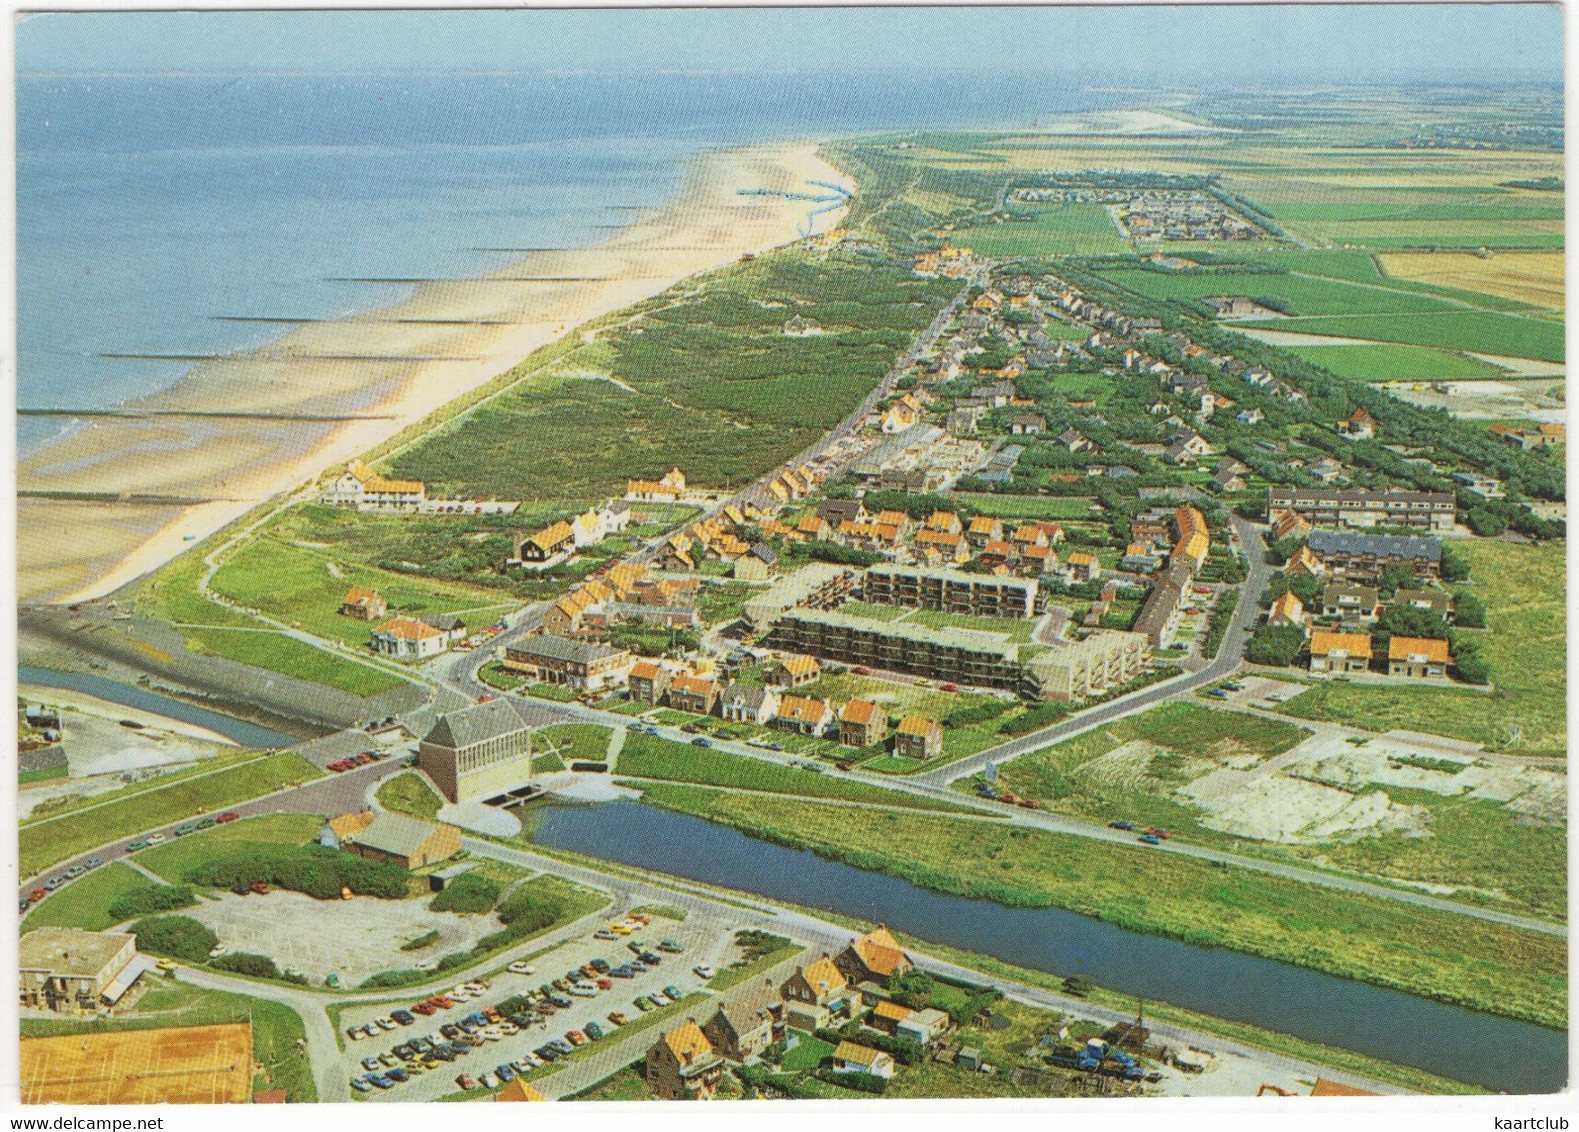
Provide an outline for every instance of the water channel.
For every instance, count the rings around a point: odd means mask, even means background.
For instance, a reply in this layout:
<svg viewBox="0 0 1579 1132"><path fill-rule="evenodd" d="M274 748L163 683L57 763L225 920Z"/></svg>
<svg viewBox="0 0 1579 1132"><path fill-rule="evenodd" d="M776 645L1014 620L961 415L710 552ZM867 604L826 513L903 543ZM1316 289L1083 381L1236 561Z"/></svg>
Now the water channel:
<svg viewBox="0 0 1579 1132"><path fill-rule="evenodd" d="M1554 1093L1567 1082L1567 1034L1544 1027L1482 1013L1225 949L1208 948L1120 928L1095 918L1055 908L1018 908L927 891L904 881L749 837L732 828L630 800L596 805L530 805L521 813L535 842L885 924L909 934L1059 975L1089 973L1101 986L1380 1057L1501 1092Z"/></svg>

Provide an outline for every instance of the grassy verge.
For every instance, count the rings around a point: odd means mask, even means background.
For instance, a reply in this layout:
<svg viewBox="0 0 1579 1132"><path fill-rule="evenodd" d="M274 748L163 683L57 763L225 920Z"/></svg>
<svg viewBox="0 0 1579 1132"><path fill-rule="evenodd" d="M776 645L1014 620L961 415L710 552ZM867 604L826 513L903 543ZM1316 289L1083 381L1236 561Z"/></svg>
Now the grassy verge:
<svg viewBox="0 0 1579 1132"><path fill-rule="evenodd" d="M1251 953L1472 1008L1560 1027L1566 1022L1566 946L1562 939L1368 896L1347 893L1129 846L929 814L879 815L811 802L737 796L666 785L647 793L655 803L740 829L747 834L897 876L931 890L1028 907L1057 906L1103 919L1121 927Z"/></svg>
<svg viewBox="0 0 1579 1132"><path fill-rule="evenodd" d="M207 814L284 788L321 777L323 773L296 754L289 752L245 762L215 773L189 778L60 818L31 823L19 832L20 871L26 876L98 846L185 818Z"/></svg>
<svg viewBox="0 0 1579 1132"><path fill-rule="evenodd" d="M42 1037L76 1033L144 1030L251 1022L254 1062L262 1068L254 1074L252 1089L285 1088L290 1103L310 1103L318 1100L306 1049L297 1050L297 1041L305 1041L305 1026L292 1008L260 998L158 981L139 1000L137 1017L83 1021L25 1019L21 1023L23 1037Z"/></svg>
<svg viewBox="0 0 1579 1132"><path fill-rule="evenodd" d="M432 788L424 777L414 772L406 772L387 779L378 789L375 796L378 803L386 809L429 820L436 817L443 805L443 800Z"/></svg>
<svg viewBox="0 0 1579 1132"><path fill-rule="evenodd" d="M139 852L136 857L139 864L172 883L182 883L184 872L232 842L264 843L288 845L302 845L315 839L323 822L322 817L300 814L276 814L245 819L192 834Z"/></svg>
<svg viewBox="0 0 1579 1132"><path fill-rule="evenodd" d="M657 737L631 733L619 757L618 770L621 774L657 779L913 809L968 811L966 807L950 807L948 803L874 785L821 775L754 758L703 748L696 748Z"/></svg>
<svg viewBox="0 0 1579 1132"><path fill-rule="evenodd" d="M23 933L43 927L66 927L97 931L107 930L116 922L108 915L108 908L114 901L132 890L149 885L148 879L129 866L119 863L111 863L81 877L64 888L52 894L32 909L21 924Z"/></svg>
<svg viewBox="0 0 1579 1132"><path fill-rule="evenodd" d="M719 972L709 983L709 989L715 992L724 991L756 977L804 949L801 945L786 941L785 943L754 959L737 966L732 966Z"/></svg>

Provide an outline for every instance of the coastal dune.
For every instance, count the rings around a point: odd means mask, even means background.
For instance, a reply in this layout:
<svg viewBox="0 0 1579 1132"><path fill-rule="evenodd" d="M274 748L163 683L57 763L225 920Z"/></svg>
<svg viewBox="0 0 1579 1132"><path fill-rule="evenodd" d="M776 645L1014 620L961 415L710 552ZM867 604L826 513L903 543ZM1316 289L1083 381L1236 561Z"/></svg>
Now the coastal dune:
<svg viewBox="0 0 1579 1132"><path fill-rule="evenodd" d="M67 602L102 596L146 573L261 502L307 485L327 468L342 464L466 392L498 376L581 324L660 292L680 279L836 226L843 209L810 217L814 204L781 196L742 196L740 188L806 192L813 180L849 186L848 178L818 158L813 144L737 148L704 153L693 162L675 198L659 208L637 212L605 241L585 248L530 252L495 271L472 279L419 281L405 302L340 320L302 323L266 347L199 363L171 388L121 408L180 413L266 414L262 417L145 416L96 418L79 430L18 462L18 581L21 600ZM290 414L350 418L336 421L276 419Z"/></svg>

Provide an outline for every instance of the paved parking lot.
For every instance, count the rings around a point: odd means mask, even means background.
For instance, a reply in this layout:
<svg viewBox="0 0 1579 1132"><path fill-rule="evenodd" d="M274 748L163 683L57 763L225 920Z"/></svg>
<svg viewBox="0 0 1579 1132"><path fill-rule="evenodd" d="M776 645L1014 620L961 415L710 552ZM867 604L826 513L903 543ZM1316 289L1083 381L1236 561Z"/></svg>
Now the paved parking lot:
<svg viewBox="0 0 1579 1132"><path fill-rule="evenodd" d="M610 1035L533 1076L534 1083L554 1095L546 1079L594 1058L608 1073L636 1059L671 1021L646 1027L626 1036L606 1022L610 1011L622 1011L634 1022L644 1017L633 1001L673 984L686 996L707 986L691 969L700 964L722 970L740 957L733 933L748 923L744 917L738 923L721 910L718 916L691 915L682 923L654 916L649 927L616 941L600 941L585 933L530 961L535 973L529 976L501 972L490 977L486 994L427 1016L418 1015L414 1024L383 1033L379 1038L344 1042L344 1075L348 1078L366 1073L362 1059L384 1053L415 1036L437 1035L442 1025L459 1021L475 1011L563 976L570 968L600 957L615 967L632 956L626 940L640 941L653 950L661 939L672 939L684 947L682 954L662 954L662 965L628 979L613 979L613 988L586 999L572 997L575 1006L556 1012L544 1024L484 1045L469 1055L388 1089L358 1095L367 1101L423 1102L458 1091L457 1076L465 1072L475 1078L589 1022L597 1021ZM347 1009L338 1020L339 1033L411 1004L426 995ZM695 1009L670 1012L676 1021L692 1015L704 1021L704 1003Z"/></svg>
<svg viewBox="0 0 1579 1132"><path fill-rule="evenodd" d="M274 959L282 969L296 968L318 986L330 972L337 973L344 985L353 986L374 973L394 967L413 966L419 960L469 948L479 938L502 927L496 917L428 911L429 896L399 901L361 897L348 901L322 901L300 893L278 890L265 895L241 896L222 891L214 901L202 901L184 913L207 924L230 951L262 954ZM401 952L400 945L432 930L439 931L439 940L417 952Z"/></svg>

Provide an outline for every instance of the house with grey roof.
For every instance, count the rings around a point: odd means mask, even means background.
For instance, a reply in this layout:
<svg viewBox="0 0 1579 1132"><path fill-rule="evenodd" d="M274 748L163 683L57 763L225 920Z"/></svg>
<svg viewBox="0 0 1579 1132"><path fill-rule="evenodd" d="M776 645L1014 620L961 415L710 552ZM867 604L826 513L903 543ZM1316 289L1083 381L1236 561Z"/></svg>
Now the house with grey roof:
<svg viewBox="0 0 1579 1132"><path fill-rule="evenodd" d="M728 685L719 699L717 706L721 716L725 721L749 723L764 726L772 721L778 706L779 694L771 688L749 686L737 682Z"/></svg>

